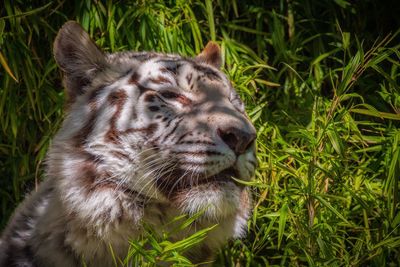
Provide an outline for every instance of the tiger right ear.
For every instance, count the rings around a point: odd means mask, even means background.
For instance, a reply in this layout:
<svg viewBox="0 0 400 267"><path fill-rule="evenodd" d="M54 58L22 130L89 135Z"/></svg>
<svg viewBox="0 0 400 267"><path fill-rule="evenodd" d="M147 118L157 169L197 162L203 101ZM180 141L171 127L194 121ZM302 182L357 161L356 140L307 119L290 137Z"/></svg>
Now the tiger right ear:
<svg viewBox="0 0 400 267"><path fill-rule="evenodd" d="M91 81L99 71L103 70L107 65L104 54L102 52L91 39L87 32L75 21L67 21L59 31L54 42L53 51L55 59L58 65L64 73L65 86L69 97L73 99L79 94L83 93L83 87L91 82Z"/></svg>
<svg viewBox="0 0 400 267"><path fill-rule="evenodd" d="M221 67L222 61L221 51L219 45L213 41L209 41L206 46L203 50L198 56L197 54L196 60L209 64L219 69Z"/></svg>

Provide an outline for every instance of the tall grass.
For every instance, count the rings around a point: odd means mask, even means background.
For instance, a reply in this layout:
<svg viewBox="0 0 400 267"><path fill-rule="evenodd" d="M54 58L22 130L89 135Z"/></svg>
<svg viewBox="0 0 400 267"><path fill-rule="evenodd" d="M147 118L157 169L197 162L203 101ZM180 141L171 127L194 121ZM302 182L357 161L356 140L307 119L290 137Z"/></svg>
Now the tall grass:
<svg viewBox="0 0 400 267"><path fill-rule="evenodd" d="M239 1L235 0L201 1L188 0L142 1L41 1L5 0L0 6L0 173L0 226L4 226L13 210L23 198L42 178L42 162L52 137L59 127L63 114L63 93L59 72L51 55L52 42L58 29L68 19L78 20L103 49L110 52L124 50L152 50L177 53L190 56L197 54L208 40L215 40L221 44L224 58L224 69L247 104L247 111L258 130L258 148L259 168L252 186L254 193L254 211L248 225L249 233L247 239L233 241L220 252L215 266L264 266L268 265L297 266L400 266L400 229L399 188L400 166L400 102L399 39L400 20L391 2L330 0L313 1L309 0ZM150 260L155 257L181 265L190 264L178 253L204 237L202 233L185 243L174 244L168 241L168 234L157 238L150 231L142 240L132 242L132 250L128 258L139 266L156 264ZM116 259L116 266L125 264Z"/></svg>

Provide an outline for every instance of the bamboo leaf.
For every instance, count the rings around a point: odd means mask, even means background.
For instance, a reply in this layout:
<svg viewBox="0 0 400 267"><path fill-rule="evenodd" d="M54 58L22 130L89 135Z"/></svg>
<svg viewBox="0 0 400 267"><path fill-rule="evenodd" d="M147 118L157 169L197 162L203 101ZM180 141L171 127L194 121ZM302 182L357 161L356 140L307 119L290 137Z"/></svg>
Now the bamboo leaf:
<svg viewBox="0 0 400 267"><path fill-rule="evenodd" d="M211 0L205 0L206 10L207 18L210 31L210 36L212 41L215 41L216 39L216 34L214 20L213 3Z"/></svg>
<svg viewBox="0 0 400 267"><path fill-rule="evenodd" d="M8 65L6 60L3 55L1 51L0 52L0 63L8 74L14 79L14 81L18 82L17 78L15 76L12 72L9 66Z"/></svg>
<svg viewBox="0 0 400 267"><path fill-rule="evenodd" d="M289 209L287 204L285 202L279 212L279 218L278 237L278 249L280 248L283 237L285 230L287 218L288 212Z"/></svg>
<svg viewBox="0 0 400 267"><path fill-rule="evenodd" d="M327 201L322 197L319 195L315 195L314 197L320 201L320 203L326 207L331 211L339 218L344 222L349 225L351 225L349 221L336 209Z"/></svg>
<svg viewBox="0 0 400 267"><path fill-rule="evenodd" d="M381 112L376 110L370 109L362 109L354 108L349 111L351 112L361 114L384 119L396 120L400 120L400 114L389 113L385 112Z"/></svg>

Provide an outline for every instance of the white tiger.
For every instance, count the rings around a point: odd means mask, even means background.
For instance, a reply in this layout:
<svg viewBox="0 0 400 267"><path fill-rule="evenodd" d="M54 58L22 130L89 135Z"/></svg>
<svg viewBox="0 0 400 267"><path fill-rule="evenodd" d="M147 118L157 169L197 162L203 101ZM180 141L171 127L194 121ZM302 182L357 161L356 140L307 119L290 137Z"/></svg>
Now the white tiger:
<svg viewBox="0 0 400 267"><path fill-rule="evenodd" d="M124 258L128 250L128 241L139 237L143 232L143 223L153 226L158 231L169 231L167 223L177 216L183 214L192 215L203 210L203 215L194 222L194 226L172 236L172 240L178 240L202 228L218 224L201 244L189 251L186 256L197 264L211 259L216 250L229 239L243 236L250 208L250 197L246 188L230 178L234 176L244 180L250 180L256 168L255 145L256 130L244 112L244 106L226 76L220 71L221 57L218 45L212 42L208 43L203 52L194 58L187 58L176 55L147 52L123 52L104 55L77 22L69 21L61 28L54 43L54 56L63 73L68 102L64 123L54 139L47 156L46 178L37 191L31 194L19 207L3 233L0 248L0 266L34 266L38 267L55 266L61 267L81 266L83 261L89 266L113 266L110 251L110 245L117 257Z"/></svg>

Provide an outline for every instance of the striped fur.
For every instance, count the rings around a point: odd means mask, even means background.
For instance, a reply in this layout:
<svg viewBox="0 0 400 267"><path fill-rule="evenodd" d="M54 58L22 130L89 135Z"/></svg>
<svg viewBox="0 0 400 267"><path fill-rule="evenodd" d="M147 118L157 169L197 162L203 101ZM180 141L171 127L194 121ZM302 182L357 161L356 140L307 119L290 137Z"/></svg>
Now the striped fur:
<svg viewBox="0 0 400 267"><path fill-rule="evenodd" d="M47 157L47 174L38 191L31 194L17 210L2 236L0 247L0 266L79 266L83 260L89 266L112 266L109 250L110 244L116 256L123 258L127 252L129 239L135 239L141 235L143 222L160 231L167 231L172 226L166 223L182 213L192 215L200 211L204 212L194 225L171 238L177 240L191 234L195 230L219 223L202 244L187 254L195 263L210 260L214 252L229 239L243 236L250 207L250 197L246 188L236 183L230 175L247 181L253 176L256 165L254 144L255 130L245 113L243 105L226 76L219 70L220 60L219 46L211 42L197 58L186 58L176 55L147 52L126 52L106 54L100 51L81 27L76 22L67 22L56 37L54 48L55 59L63 72L68 99L68 105L64 123L54 139Z"/></svg>

